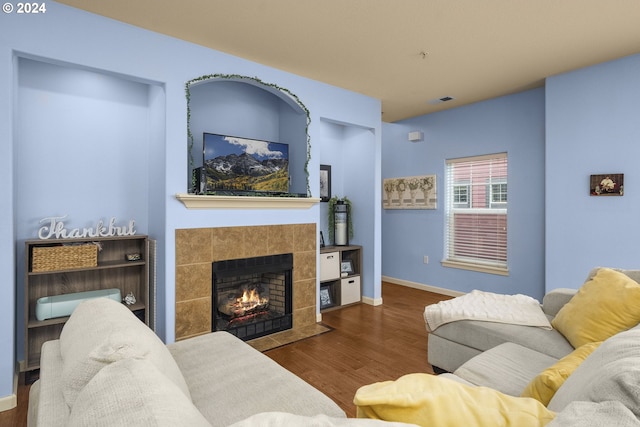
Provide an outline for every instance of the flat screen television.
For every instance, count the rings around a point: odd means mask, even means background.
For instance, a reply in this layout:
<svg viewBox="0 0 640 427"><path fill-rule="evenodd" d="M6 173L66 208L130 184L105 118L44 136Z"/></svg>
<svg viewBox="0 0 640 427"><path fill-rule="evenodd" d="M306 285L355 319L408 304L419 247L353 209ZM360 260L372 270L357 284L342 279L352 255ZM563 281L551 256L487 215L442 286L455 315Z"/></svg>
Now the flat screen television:
<svg viewBox="0 0 640 427"><path fill-rule="evenodd" d="M210 194L244 194L267 193L289 193L289 153L287 144L204 132L203 137L203 164L204 192Z"/></svg>

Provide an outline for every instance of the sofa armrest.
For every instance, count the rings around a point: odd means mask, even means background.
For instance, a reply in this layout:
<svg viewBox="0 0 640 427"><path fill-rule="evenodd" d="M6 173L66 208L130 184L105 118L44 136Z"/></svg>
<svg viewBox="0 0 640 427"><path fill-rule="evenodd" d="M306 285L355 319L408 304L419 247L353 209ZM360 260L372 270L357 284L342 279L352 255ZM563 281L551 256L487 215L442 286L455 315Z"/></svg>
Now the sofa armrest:
<svg viewBox="0 0 640 427"><path fill-rule="evenodd" d="M65 426L68 424L70 412L62 393L63 385L62 364L63 366L60 350L60 341L57 339L43 343L41 352L40 375L37 388L37 397L33 402L29 400L28 416L29 420L29 426L36 426L40 427L51 426Z"/></svg>
<svg viewBox="0 0 640 427"><path fill-rule="evenodd" d="M542 306L544 313L550 316L555 317L562 307L574 296L578 289L560 288L551 291L546 294L543 299L543 304Z"/></svg>
<svg viewBox="0 0 640 427"><path fill-rule="evenodd" d="M282 412L305 416L313 416L321 414L337 418L346 418L345 412L329 397L267 356L228 332L220 331L185 339L167 346L181 370L189 387L193 403L214 427L228 426L261 412ZM259 398L247 399L248 391Z"/></svg>

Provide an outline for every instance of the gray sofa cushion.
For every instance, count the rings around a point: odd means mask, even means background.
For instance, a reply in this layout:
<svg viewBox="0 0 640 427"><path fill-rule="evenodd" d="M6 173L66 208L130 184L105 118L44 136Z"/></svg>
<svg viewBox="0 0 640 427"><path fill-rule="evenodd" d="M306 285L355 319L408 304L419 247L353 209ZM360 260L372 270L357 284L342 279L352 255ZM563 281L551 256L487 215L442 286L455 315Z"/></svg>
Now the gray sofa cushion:
<svg viewBox="0 0 640 427"><path fill-rule="evenodd" d="M626 269L606 267L612 270L620 272L626 275L636 282L640 283L640 269ZM587 278L585 282L593 278L597 273L599 269L604 267L594 267L589 273Z"/></svg>
<svg viewBox="0 0 640 427"><path fill-rule="evenodd" d="M133 426L176 427L174 426L211 427L207 421L178 386L167 377L149 360L129 358L114 362L101 369L78 394L69 418L68 427Z"/></svg>
<svg viewBox="0 0 640 427"><path fill-rule="evenodd" d="M625 407L622 403L614 401L606 401L601 403L587 402L573 402L566 407L563 411L557 414L556 418L549 423L546 427L640 427L640 422L629 409Z"/></svg>
<svg viewBox="0 0 640 427"><path fill-rule="evenodd" d="M551 291L544 295L543 299L543 303L542 307L544 312L547 316L551 318L555 317L562 307L577 293L577 289L562 288L558 288Z"/></svg>
<svg viewBox="0 0 640 427"><path fill-rule="evenodd" d="M570 344L557 330L548 330L536 327L513 325L479 321L463 320L444 325L436 329L433 334L454 342L461 343L478 350L484 351L506 342L512 342L559 359L570 353L575 349Z"/></svg>
<svg viewBox="0 0 640 427"><path fill-rule="evenodd" d="M572 401L582 401L601 402L613 400L621 402L637 416L640 416L640 344L640 327L636 327L630 330L620 333L604 341L573 373L558 390L547 407L556 412L563 411Z"/></svg>
<svg viewBox="0 0 640 427"><path fill-rule="evenodd" d="M547 355L513 343L504 343L480 354L466 362L454 372L455 375L475 385L489 387L513 396L519 396L528 383L543 370L557 362L557 359Z"/></svg>
<svg viewBox="0 0 640 427"><path fill-rule="evenodd" d="M450 373L443 373L437 376L444 378L447 378L460 383L465 384L469 386L474 386L476 385L454 374Z"/></svg>
<svg viewBox="0 0 640 427"><path fill-rule="evenodd" d="M188 383L193 403L213 426L227 426L260 412L284 412L308 416L324 414L330 417L345 417L344 411L328 397L266 356L227 332L215 332L167 345L170 351Z"/></svg>
<svg viewBox="0 0 640 427"><path fill-rule="evenodd" d="M481 351L430 333L428 336L428 361L433 365L448 372L453 372L464 363L473 357L479 355Z"/></svg>

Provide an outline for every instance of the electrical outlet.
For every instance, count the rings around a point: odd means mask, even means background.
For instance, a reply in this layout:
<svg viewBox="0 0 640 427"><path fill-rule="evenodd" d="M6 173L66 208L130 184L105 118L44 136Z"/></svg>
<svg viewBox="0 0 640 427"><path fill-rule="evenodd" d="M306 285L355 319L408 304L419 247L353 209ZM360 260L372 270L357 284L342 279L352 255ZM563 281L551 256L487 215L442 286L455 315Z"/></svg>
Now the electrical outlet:
<svg viewBox="0 0 640 427"><path fill-rule="evenodd" d="M423 258L423 262L424 264L428 264L429 263L429 259L428 256L425 255Z"/></svg>

